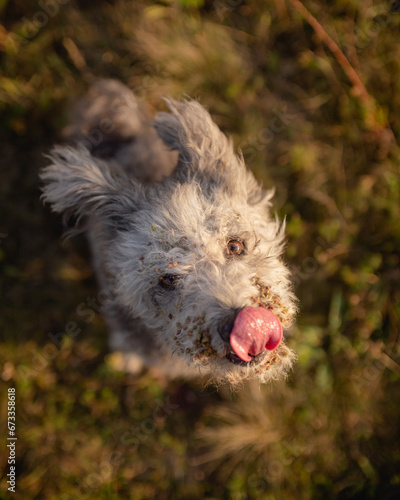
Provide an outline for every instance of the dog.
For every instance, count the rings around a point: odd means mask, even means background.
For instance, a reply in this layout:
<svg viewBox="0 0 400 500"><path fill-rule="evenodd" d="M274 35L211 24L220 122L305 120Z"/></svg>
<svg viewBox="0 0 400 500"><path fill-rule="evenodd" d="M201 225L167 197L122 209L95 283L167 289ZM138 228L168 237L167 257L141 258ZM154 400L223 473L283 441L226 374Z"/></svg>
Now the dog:
<svg viewBox="0 0 400 500"><path fill-rule="evenodd" d="M89 239L96 275L104 297L103 313L111 331L110 348L121 353L125 370L138 373L143 367L154 368L171 377L200 377L215 384L228 383L233 387L247 380L256 379L262 382L284 378L289 372L296 357L294 351L287 346L283 334L292 326L297 310L297 302L290 279L290 272L282 258L285 241L285 225L270 213L274 190L264 191L246 167L242 155L235 153L231 140L223 134L204 107L194 100L165 99L170 112L159 112L152 122L142 103L121 83L111 80L100 80L73 109L70 125L66 133L71 145L54 147L49 157L52 163L42 170L43 200L51 205L53 210L74 223L75 231L84 231Z"/></svg>

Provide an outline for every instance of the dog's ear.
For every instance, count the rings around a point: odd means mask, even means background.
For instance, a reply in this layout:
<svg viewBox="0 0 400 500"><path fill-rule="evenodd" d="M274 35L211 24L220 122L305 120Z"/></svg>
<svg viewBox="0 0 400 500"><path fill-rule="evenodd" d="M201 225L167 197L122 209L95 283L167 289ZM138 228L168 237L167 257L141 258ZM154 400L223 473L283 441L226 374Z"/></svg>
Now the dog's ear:
<svg viewBox="0 0 400 500"><path fill-rule="evenodd" d="M44 184L42 199L52 205L53 212L63 213L65 222L72 216L77 224L87 216L98 216L112 225L116 225L123 229L126 221L137 208L144 188L131 179L116 165L112 165L93 157L86 148L55 147L49 156L52 163L41 171L40 177Z"/></svg>
<svg viewBox="0 0 400 500"><path fill-rule="evenodd" d="M168 147L179 152L178 165L174 175L183 182L195 180L201 182L202 178L217 182L222 186L235 174L243 175L244 171L238 163L238 159L234 153L233 147L230 139L225 136L214 122L206 109L197 102L193 100L176 101L171 99L165 99L171 113L162 112L157 115L153 123L158 134Z"/></svg>
<svg viewBox="0 0 400 500"><path fill-rule="evenodd" d="M158 134L168 147L179 152L178 165L174 174L180 182L188 182L195 181L201 184L203 192L212 192L223 189L228 194L238 196L251 205L262 203L268 206L270 200L273 195L273 190L265 193L255 179L252 173L247 170L242 155L235 153L231 139L225 136L213 120L205 108L195 101L177 101L170 99L165 99L171 113L162 112L157 115L153 123Z"/></svg>

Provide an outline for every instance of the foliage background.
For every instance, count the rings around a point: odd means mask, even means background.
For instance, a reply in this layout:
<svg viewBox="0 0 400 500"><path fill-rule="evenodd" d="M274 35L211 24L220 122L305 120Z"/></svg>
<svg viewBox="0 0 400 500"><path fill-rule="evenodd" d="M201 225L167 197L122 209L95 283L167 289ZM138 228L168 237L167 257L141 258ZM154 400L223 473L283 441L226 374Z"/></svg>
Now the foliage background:
<svg viewBox="0 0 400 500"><path fill-rule="evenodd" d="M237 499L400 498L399 353L400 286L399 254L400 242L399 164L400 108L400 16L397 2L377 1L255 0L168 0L161 2L115 0L90 2L85 0L0 0L0 109L1 173L0 222L1 310L0 324L1 436L6 435L6 387L16 387L17 407L17 499ZM106 345L106 328L98 313L87 323L77 314L77 307L91 299L95 312L97 291L84 238L62 243L61 222L39 201L38 169L47 163L43 155L59 139L69 101L82 93L98 76L120 79L157 110L163 108L162 95L199 97L221 127L243 151L249 165L266 187L276 186L276 210L288 220L287 258L292 268L302 311L288 341L300 357L289 382L260 388L250 384L233 396L228 390L203 389L201 384L162 381L148 373L136 378L116 371ZM11 498L7 492L5 440L2 436L0 498ZM60 341L61 335L72 321L79 326L79 335ZM350 61L350 70L334 44Z"/></svg>

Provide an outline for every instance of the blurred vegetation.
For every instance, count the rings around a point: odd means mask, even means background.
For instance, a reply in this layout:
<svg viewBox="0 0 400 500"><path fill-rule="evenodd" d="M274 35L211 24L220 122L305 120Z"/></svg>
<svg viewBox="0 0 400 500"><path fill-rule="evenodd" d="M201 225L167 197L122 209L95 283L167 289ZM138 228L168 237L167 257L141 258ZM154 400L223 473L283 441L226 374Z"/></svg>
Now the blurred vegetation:
<svg viewBox="0 0 400 500"><path fill-rule="evenodd" d="M0 364L1 393L0 434L6 434L6 387L17 387L17 488L16 499L271 499L400 499L400 358L399 341L400 309L400 148L400 16L396 2L380 1L237 0L99 1L73 0L1 1L0 6L0 128L1 160L0 207L1 325ZM106 327L98 314L87 324L77 314L77 306L97 293L84 238L62 243L61 220L41 205L37 172L47 162L43 155L60 136L67 104L99 77L117 77L155 108L162 107L162 95L199 97L224 131L232 135L254 172L267 187L276 186L276 206L280 216L288 215L288 256L302 309L288 342L298 352L299 360L289 382L260 388L255 384L247 385L236 395L191 383L161 381L146 373L138 378L115 371L106 346ZM5 441L2 437L0 498L7 498ZM73 340L59 338L71 322L80 328Z"/></svg>

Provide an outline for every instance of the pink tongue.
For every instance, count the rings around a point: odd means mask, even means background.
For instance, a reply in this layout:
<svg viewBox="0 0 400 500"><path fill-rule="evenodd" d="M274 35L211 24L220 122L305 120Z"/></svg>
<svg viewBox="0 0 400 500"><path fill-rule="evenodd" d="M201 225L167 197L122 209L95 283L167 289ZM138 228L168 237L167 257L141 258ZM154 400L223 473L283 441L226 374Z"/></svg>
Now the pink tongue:
<svg viewBox="0 0 400 500"><path fill-rule="evenodd" d="M230 343L233 350L242 361L251 361L252 357L261 353L264 349L273 350L278 346L282 338L282 327L280 322L276 315L269 310L258 307L246 307L236 317L232 331L230 335Z"/></svg>

